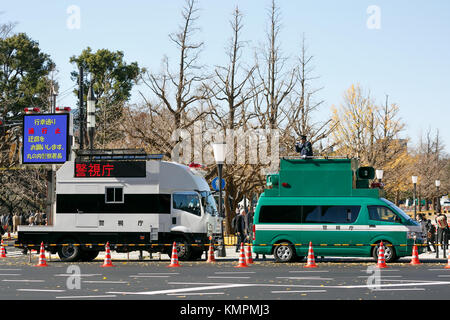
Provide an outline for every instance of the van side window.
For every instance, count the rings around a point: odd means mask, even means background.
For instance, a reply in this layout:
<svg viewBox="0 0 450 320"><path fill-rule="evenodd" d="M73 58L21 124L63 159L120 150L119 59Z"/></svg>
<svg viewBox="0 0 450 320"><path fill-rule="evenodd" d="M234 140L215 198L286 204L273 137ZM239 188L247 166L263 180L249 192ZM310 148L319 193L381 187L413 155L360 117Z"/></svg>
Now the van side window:
<svg viewBox="0 0 450 320"><path fill-rule="evenodd" d="M322 206L322 210L321 223L340 223L344 224L349 223L353 223L357 220L360 210L361 206Z"/></svg>
<svg viewBox="0 0 450 320"><path fill-rule="evenodd" d="M384 206L368 206L369 215L369 219L371 220L380 221L392 222L396 222L397 215L389 208Z"/></svg>
<svg viewBox="0 0 450 320"><path fill-rule="evenodd" d="M173 208L176 209L186 211L195 215L200 216L201 216L201 213L200 200L197 194L195 193L174 193L173 196Z"/></svg>
<svg viewBox="0 0 450 320"><path fill-rule="evenodd" d="M277 206L272 206L268 205L260 207L259 220L260 223L301 223L301 214L300 207L295 205Z"/></svg>

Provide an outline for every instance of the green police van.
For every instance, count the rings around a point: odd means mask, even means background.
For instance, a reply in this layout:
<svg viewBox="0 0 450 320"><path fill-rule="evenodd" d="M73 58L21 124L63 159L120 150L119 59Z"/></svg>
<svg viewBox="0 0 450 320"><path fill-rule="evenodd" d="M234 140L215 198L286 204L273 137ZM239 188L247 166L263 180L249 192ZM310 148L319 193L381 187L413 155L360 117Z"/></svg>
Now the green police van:
<svg viewBox="0 0 450 320"><path fill-rule="evenodd" d="M277 262L288 262L303 258L307 255L310 241L316 256L377 257L380 241L384 244L386 262L394 261L401 257L411 255L413 244L423 244L422 230L419 223L413 220L397 206L382 197L383 190L378 187L369 187L369 181L374 178L374 169L370 167L359 167L358 159L294 159L282 158L280 162L280 173L267 176L267 187L259 199L254 215L253 252L260 254L273 254ZM418 250L422 252L423 247L419 245Z"/></svg>

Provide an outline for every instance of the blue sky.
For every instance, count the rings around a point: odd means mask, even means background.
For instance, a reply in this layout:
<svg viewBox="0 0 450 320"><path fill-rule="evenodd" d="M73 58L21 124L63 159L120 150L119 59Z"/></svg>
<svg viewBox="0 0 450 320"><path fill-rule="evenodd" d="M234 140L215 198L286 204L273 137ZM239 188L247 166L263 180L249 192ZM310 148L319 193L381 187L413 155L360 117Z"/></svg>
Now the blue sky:
<svg viewBox="0 0 450 320"><path fill-rule="evenodd" d="M282 19L281 41L283 53L293 58L298 56L302 34L306 36L309 52L314 55L315 74L321 77L315 81L314 87L323 87L319 97L326 102L316 117L325 118L330 114L330 106L341 104L344 91L353 83L358 83L371 94L378 104L384 103L387 93L391 102L400 105L400 116L407 125L404 135L412 138L411 145L417 143L419 136L429 128L438 129L450 154L450 1L444 0L423 1L389 0L349 0L333 1L277 0ZM104 1L64 0L26 1L3 1L0 5L0 22L11 21L18 22L15 32L25 32L33 39L39 42L41 49L50 55L59 70L58 79L62 92L74 86L69 73L75 69L69 62L70 56L78 54L89 45L95 50L102 48L124 51L127 62L137 61L140 66L158 71L163 55L175 58L174 48L167 35L176 31L180 21L180 11L185 1L179 0L162 1L158 0ZM237 4L244 15L244 27L242 39L249 41L244 57L251 64L254 50L264 40L267 23L267 10L271 0L199 0L200 18L197 24L201 29L196 38L206 43L200 59L207 66L223 64L226 58L224 49L231 34L229 19L234 8ZM70 16L66 11L72 4L80 8L80 29L70 29L66 26ZM369 29L366 24L371 15L367 10L372 4L380 9L380 29ZM76 99L72 94L65 94L57 103L61 105L75 107ZM132 100L139 101L139 96L133 95Z"/></svg>

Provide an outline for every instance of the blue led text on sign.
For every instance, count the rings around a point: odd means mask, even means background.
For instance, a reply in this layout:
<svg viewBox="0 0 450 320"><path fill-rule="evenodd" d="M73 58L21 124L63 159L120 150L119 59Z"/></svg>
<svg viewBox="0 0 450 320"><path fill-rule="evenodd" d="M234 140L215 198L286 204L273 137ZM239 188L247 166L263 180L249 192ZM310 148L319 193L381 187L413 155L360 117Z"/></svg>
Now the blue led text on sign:
<svg viewBox="0 0 450 320"><path fill-rule="evenodd" d="M63 163L67 161L68 147L68 114L38 114L34 115L24 115L23 158L23 164L44 163Z"/></svg>

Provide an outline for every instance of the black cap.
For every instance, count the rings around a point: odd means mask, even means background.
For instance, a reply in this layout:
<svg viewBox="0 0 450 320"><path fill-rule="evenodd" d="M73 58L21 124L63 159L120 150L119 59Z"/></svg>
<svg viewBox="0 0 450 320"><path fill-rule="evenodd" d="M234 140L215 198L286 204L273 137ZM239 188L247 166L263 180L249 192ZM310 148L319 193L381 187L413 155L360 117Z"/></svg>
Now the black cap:
<svg viewBox="0 0 450 320"><path fill-rule="evenodd" d="M306 135L301 135L301 139L307 140L306 139Z"/></svg>

